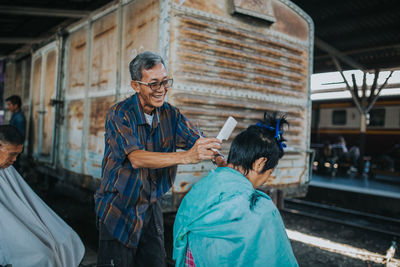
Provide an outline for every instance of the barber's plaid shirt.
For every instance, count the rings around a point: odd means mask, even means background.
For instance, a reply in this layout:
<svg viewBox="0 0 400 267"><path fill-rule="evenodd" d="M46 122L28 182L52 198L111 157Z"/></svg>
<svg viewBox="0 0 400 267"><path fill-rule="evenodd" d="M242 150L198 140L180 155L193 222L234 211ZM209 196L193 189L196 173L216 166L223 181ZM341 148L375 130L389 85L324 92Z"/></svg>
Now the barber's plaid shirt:
<svg viewBox="0 0 400 267"><path fill-rule="evenodd" d="M149 205L158 199L169 190L176 176L177 166L158 169L152 169L144 168L134 169L126 156L136 150L142 150L156 152L175 152L177 148L190 149L199 137L195 128L191 126L187 119L177 109L165 102L162 107L156 109L154 113L152 128L147 123L137 94L113 106L107 114L105 126L105 150L102 165L102 182L95 195L95 207L97 216L106 226L108 231L117 239L128 247L137 247L142 230L144 215Z"/></svg>

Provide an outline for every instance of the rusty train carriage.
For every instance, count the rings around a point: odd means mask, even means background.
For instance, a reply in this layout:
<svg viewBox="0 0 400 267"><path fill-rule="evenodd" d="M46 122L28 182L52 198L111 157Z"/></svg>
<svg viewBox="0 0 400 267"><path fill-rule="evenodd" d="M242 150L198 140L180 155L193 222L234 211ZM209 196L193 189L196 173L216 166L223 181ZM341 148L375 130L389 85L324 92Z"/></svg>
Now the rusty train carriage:
<svg viewBox="0 0 400 267"><path fill-rule="evenodd" d="M304 12L287 0L240 1L236 0L201 1L195 0L142 0L130 1L126 0L105 7L66 29L67 33L56 37L45 46L34 52L30 58L7 63L7 75L20 77L7 80L7 94L17 93L23 95L25 111L29 111L30 125L29 147L28 151L41 166L41 170L72 183L94 190L99 182L104 145L104 128L105 114L112 104L132 94L128 64L137 53L147 50L158 52L164 57L170 74L174 79L174 86L168 93L167 100L176 106L199 126L207 136L215 136L228 116L234 116L239 122L234 135L259 119L265 109L286 112L291 124L288 134L288 152L274 172L276 181L267 188L278 188L290 195L303 194L309 178L310 97L309 80L312 68L313 22ZM213 167L208 161L200 164L179 166L178 175L172 191L178 195L187 191L192 183L198 180ZM230 140L223 145L223 152L227 152ZM30 77L29 97L27 93L27 77ZM24 69L21 73L15 69ZM22 84L16 88L15 83Z"/></svg>

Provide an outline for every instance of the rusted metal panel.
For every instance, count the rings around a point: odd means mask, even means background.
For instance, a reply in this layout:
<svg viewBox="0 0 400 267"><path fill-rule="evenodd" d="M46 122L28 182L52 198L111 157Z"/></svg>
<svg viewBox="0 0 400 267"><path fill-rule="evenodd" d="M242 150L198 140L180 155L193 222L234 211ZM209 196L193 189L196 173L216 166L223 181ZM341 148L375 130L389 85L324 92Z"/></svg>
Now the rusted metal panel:
<svg viewBox="0 0 400 267"><path fill-rule="evenodd" d="M69 53L68 60L68 70L67 77L68 75L66 90L66 97L79 95L83 95L85 90L86 68L86 53L87 47L86 32L86 28L83 28L73 33L72 33L69 39L69 45L68 49Z"/></svg>
<svg viewBox="0 0 400 267"><path fill-rule="evenodd" d="M21 96L22 96L22 89L23 83L22 78L23 80L22 65L22 61L19 61L15 63L16 67L15 65L16 70L15 73L15 78L14 82L15 82L13 95L14 94Z"/></svg>
<svg viewBox="0 0 400 267"><path fill-rule="evenodd" d="M101 164L103 157L104 151L104 147L105 121L106 115L111 106L115 103L115 99L114 95L105 97L92 98L90 102L89 130L87 142L88 143L87 150L87 160L85 168L85 173L90 174L97 178L101 177Z"/></svg>
<svg viewBox="0 0 400 267"><path fill-rule="evenodd" d="M31 88L32 102L31 115L32 121L29 125L33 128L29 132L33 135L29 137L33 142L32 147L33 151L37 151L39 146L39 135L40 111L41 82L42 72L42 55L33 59L32 70Z"/></svg>
<svg viewBox="0 0 400 267"><path fill-rule="evenodd" d="M88 78L89 84L86 88L87 91L85 95L83 125L83 144L82 151L83 163L82 170L84 174L97 178L101 178L101 162L104 149L104 122L106 113L115 100L115 95L117 91L117 84L116 80L117 76L118 56L120 41L118 37L118 17L119 13L114 11L100 18L98 18L91 26L89 35L91 39L88 46L89 60L90 69Z"/></svg>
<svg viewBox="0 0 400 267"><path fill-rule="evenodd" d="M179 173L176 178L172 188L172 193L186 193L192 187L193 183L195 183L205 176L209 171L215 167L210 161L205 161L198 164L184 165L179 166Z"/></svg>
<svg viewBox="0 0 400 267"><path fill-rule="evenodd" d="M221 16L227 16L230 5L229 1L219 1L205 0L207 1L201 0L174 0L175 4L180 6L181 7L186 7L205 12L209 14L211 14Z"/></svg>
<svg viewBox="0 0 400 267"><path fill-rule="evenodd" d="M276 20L274 16L274 12L272 6L272 0L260 0L256 1L252 0L251 1L247 0L229 0L231 1L232 11L233 14L237 13L255 17L261 19L265 20L269 22L275 22Z"/></svg>
<svg viewBox="0 0 400 267"><path fill-rule="evenodd" d="M56 76L57 70L57 54L56 50L52 50L47 53L46 57L45 76L43 82L43 102L42 107L43 112L42 135L42 142L40 152L41 156L50 157L52 151L53 141L54 114L54 108L51 103L51 99L55 99Z"/></svg>
<svg viewBox="0 0 400 267"><path fill-rule="evenodd" d="M28 131L34 135L28 138L34 142L30 145L33 149L33 154L34 158L39 159L50 164L52 160L52 154L55 149L53 145L54 127L54 109L51 103L51 99L55 97L55 92L58 66L57 57L57 41L50 43L36 51L33 55L33 60L31 80L32 102L32 111L31 115L32 121L29 126L33 128L33 131Z"/></svg>
<svg viewBox="0 0 400 267"><path fill-rule="evenodd" d="M83 123L84 109L83 100L74 100L68 102L66 109L65 141L66 145L65 154L63 158L62 166L63 166L67 169L77 173L82 173L81 158L81 149L83 141L82 137L83 127Z"/></svg>
<svg viewBox="0 0 400 267"><path fill-rule="evenodd" d="M273 7L275 15L277 22L272 25L272 28L277 31L292 36L301 40L305 41L309 39L310 28L307 22L304 18L299 15L294 16L293 11L294 5L289 1L283 1L285 2L277 1L273 1Z"/></svg>
<svg viewBox="0 0 400 267"><path fill-rule="evenodd" d="M59 165L73 172L81 174L83 169L83 161L82 148L84 143L83 136L84 106L85 95L87 95L87 80L88 72L87 68L88 64L88 35L87 28L85 27L71 33L68 43L66 56L67 70L65 84L65 107L64 124L62 136L62 142L60 142L60 149L63 153L60 156L60 160Z"/></svg>
<svg viewBox="0 0 400 267"><path fill-rule="evenodd" d="M10 96L14 94L15 94L15 82L16 78L17 66L15 61L10 61L5 64L5 74L4 93L3 98L5 99ZM11 112L9 112L6 108L4 111L4 116L3 121L4 123L8 123L11 118Z"/></svg>
<svg viewBox="0 0 400 267"><path fill-rule="evenodd" d="M30 98L30 83L31 57L29 57L22 60L22 69L21 67L22 77L21 79L22 87L21 97L22 101L22 110L26 118L26 129L29 129L30 122L31 119L29 115L30 113L30 103L31 105ZM31 140L29 136L29 130L26 133L25 143L25 147L26 147L30 146L28 140ZM29 151L29 149L24 149L23 154L28 155Z"/></svg>
<svg viewBox="0 0 400 267"><path fill-rule="evenodd" d="M104 128L106 115L108 111L115 102L114 96L109 96L107 97L103 97L95 98L91 99L90 121L89 131L90 137L88 146L88 150L94 153L101 154L104 152L104 136L105 130Z"/></svg>
<svg viewBox="0 0 400 267"><path fill-rule="evenodd" d="M123 7L123 23L122 46L121 71L122 78L121 81L121 94L127 93L132 94L133 90L130 86L131 77L129 71L129 63L138 53L146 51L158 52L159 36L159 17L160 9L158 0L137 0Z"/></svg>
<svg viewBox="0 0 400 267"><path fill-rule="evenodd" d="M5 68L6 71L5 76L5 87L4 98L6 98L16 93L15 92L16 85L15 85L17 69L17 65L15 61L10 61L6 63Z"/></svg>
<svg viewBox="0 0 400 267"><path fill-rule="evenodd" d="M119 2L82 21L70 29L65 56L64 78L64 119L59 150L63 152L57 165L83 177L81 182L87 184L88 176L92 179L100 178L101 165L104 149L104 123L105 115L111 105L133 93L130 85L129 62L140 52L147 50L161 53L164 57L170 74L174 79L174 87L169 90L168 101L178 107L209 136L215 136L228 116L234 116L239 122L233 136L262 117L263 111L268 110L286 112L291 125L287 135L289 148L273 175L274 180L270 186L281 188L307 182L308 176L309 120L310 116L309 79L311 73L313 25L309 17L287 0L270 0L271 9L276 21L272 24L230 13L230 6L233 0L150 0L120 1ZM192 184L214 167L209 161L198 164L180 166L172 192L180 194L186 192ZM40 81L47 66L49 58L38 56L32 60L32 104L33 116L40 111ZM222 152L226 154L229 148L230 140L224 143ZM241 0L244 7L252 1ZM42 62L46 63L46 67L41 67ZM51 83L50 78L46 78L46 82ZM34 123L39 121L37 114Z"/></svg>
<svg viewBox="0 0 400 267"><path fill-rule="evenodd" d="M263 111L269 110L287 113L291 126L286 136L289 148L287 155L281 161L273 176L274 178L269 185L276 188L303 183L308 180L308 153L309 111L310 107L309 90L311 31L307 21L287 5L278 1L271 1L277 21L270 27L265 26L256 28L238 17L231 16L226 12L222 13L210 5L223 7L226 1L185 1L183 5L175 4L173 8L173 20L171 24L170 65L176 86L169 92L169 101L179 107L183 113L200 125L207 136L215 136L228 116L234 116L239 122L232 137L262 117ZM176 193L185 192L196 179L195 173L200 174L199 170L191 170L191 166L179 167L178 183L173 188ZM227 153L231 139L223 145L222 151ZM291 20L281 21L287 17ZM298 28L292 32L292 28Z"/></svg>
<svg viewBox="0 0 400 267"><path fill-rule="evenodd" d="M24 59L22 63L22 74L23 72L22 79L22 84L23 82L22 89L22 96L21 96L23 104L23 108L25 112L25 114L28 114L29 107L30 101L30 84L31 64L31 57L27 57L29 58Z"/></svg>
<svg viewBox="0 0 400 267"><path fill-rule="evenodd" d="M90 80L89 95L111 90L111 91L115 92L116 86L116 77L117 55L118 40L117 35L117 13L114 12L94 22L92 26L92 43L90 48L91 58Z"/></svg>

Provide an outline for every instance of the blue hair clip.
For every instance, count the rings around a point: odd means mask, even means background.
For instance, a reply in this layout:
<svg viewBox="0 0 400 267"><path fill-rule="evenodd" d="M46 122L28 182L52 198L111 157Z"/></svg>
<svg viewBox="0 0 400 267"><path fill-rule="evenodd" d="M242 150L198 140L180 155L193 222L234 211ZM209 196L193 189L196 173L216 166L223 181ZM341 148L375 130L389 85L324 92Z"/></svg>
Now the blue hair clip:
<svg viewBox="0 0 400 267"><path fill-rule="evenodd" d="M281 150L286 147L286 144L282 141L280 136L282 133L282 131L279 131L280 118L279 120L278 118L276 127L269 126L261 123L262 122L257 122L256 126L257 126L273 131L275 130L275 135L274 137L277 141Z"/></svg>
<svg viewBox="0 0 400 267"><path fill-rule="evenodd" d="M274 127L265 125L260 122L257 122L256 126L258 126L264 128L265 128L272 131L276 129Z"/></svg>
<svg viewBox="0 0 400 267"><path fill-rule="evenodd" d="M275 138L277 141L279 145L281 150L283 150L283 148L286 148L286 144L282 141L280 135L281 137L282 131L279 131L280 118L279 120L278 118L277 123L277 124L275 128Z"/></svg>

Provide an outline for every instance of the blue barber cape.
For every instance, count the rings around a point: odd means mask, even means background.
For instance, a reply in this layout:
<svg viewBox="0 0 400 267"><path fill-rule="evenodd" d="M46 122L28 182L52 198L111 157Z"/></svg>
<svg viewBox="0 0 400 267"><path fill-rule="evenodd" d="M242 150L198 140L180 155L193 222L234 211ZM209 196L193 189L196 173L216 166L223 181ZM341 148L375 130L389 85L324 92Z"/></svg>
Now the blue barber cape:
<svg viewBox="0 0 400 267"><path fill-rule="evenodd" d="M295 258L280 215L277 209L269 197L261 191L255 190L249 180L239 172L228 167L220 167L213 171L193 186L183 200L177 213L173 229L174 241L173 257L176 261L176 266L184 267L186 252L189 244L196 267L227 266L298 266Z"/></svg>

